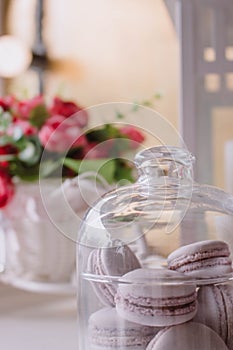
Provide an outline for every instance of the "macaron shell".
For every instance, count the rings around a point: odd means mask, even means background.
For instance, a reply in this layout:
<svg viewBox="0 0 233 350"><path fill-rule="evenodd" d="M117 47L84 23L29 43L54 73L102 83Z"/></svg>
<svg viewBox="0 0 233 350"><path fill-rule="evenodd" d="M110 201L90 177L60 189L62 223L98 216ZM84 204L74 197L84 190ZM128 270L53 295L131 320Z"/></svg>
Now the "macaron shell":
<svg viewBox="0 0 233 350"><path fill-rule="evenodd" d="M147 308L136 305L130 304L132 305L128 305L124 299L118 299L116 305L116 309L120 317L121 317L129 321L143 325L159 327L163 327L175 325L183 323L189 321L193 319L196 313L197 308L196 307L196 302L192 307L192 309L188 308L184 314L184 309L177 309L170 315L166 315L164 309L161 314L157 314L153 309L149 307ZM180 315L179 312L183 312Z"/></svg>
<svg viewBox="0 0 233 350"><path fill-rule="evenodd" d="M207 350L228 350L227 346L219 336L218 334L208 327L203 324L198 323L194 322L190 322L170 327L161 330L149 344L145 350Z"/></svg>
<svg viewBox="0 0 233 350"><path fill-rule="evenodd" d="M95 345L91 344L89 349L92 350L112 350L117 349L117 346L109 346L99 345ZM125 345L121 346L119 345L118 349L121 350L129 349L130 350L146 350L146 346L123 346Z"/></svg>
<svg viewBox="0 0 233 350"><path fill-rule="evenodd" d="M91 282L94 291L97 296L102 304L108 306L113 306L115 305L114 298L116 291L116 286L111 285L106 283L98 282ZM98 250L93 250L90 254L88 260L88 262L87 271L96 275L102 275L101 270L101 268L97 262L98 260L97 256L98 252Z"/></svg>
<svg viewBox="0 0 233 350"><path fill-rule="evenodd" d="M121 280L127 283L119 284L116 296L115 295L116 309L120 316L130 321L144 325L150 325L159 327L177 324L189 321L193 318L196 313L197 308L196 297L196 285L185 284L186 277L178 272L161 269L143 269L145 268L132 271L123 276ZM179 280L183 283L177 283Z"/></svg>
<svg viewBox="0 0 233 350"><path fill-rule="evenodd" d="M135 255L128 246L124 245L120 245L119 247L113 247L100 249L96 249L91 252L88 259L87 267L87 271L95 275L105 275L110 277L121 276L131 270L136 269L140 267L140 263ZM115 306L114 298L117 290L117 285L112 283L100 282L92 282L93 288L97 296L103 305L110 306Z"/></svg>
<svg viewBox="0 0 233 350"><path fill-rule="evenodd" d="M225 311L225 307L221 291L218 286L211 285L213 286L204 286L199 288L198 295L198 308L197 313L194 319L194 321L205 324L219 334L220 337L225 341L227 337L227 319Z"/></svg>
<svg viewBox="0 0 233 350"><path fill-rule="evenodd" d="M169 265L177 259L185 258L189 257L187 258L192 261L196 261L205 258L207 258L225 256L229 256L230 254L229 248L226 242L222 241L212 240L205 240L207 241L203 241L192 243L188 245L183 246L177 249L170 254L167 259L168 265Z"/></svg>
<svg viewBox="0 0 233 350"><path fill-rule="evenodd" d="M175 270L177 271L185 274L192 277L203 278L215 278L220 277L224 275L229 274L232 272L232 262L230 258L226 257L220 257L218 258L212 258L204 260L204 259L199 261L180 266Z"/></svg>
<svg viewBox="0 0 233 350"><path fill-rule="evenodd" d="M91 345L93 349L123 349L127 348L132 349L141 349L145 350L147 345L154 336L154 335L160 330L152 327L146 327L136 324L127 321L119 317L117 313L115 308L104 308L92 314L90 318L88 327L90 340Z"/></svg>
<svg viewBox="0 0 233 350"><path fill-rule="evenodd" d="M231 285L224 285L222 289L222 295L224 300L226 313L227 315L227 336L226 343L229 349L229 350L233 350L233 286Z"/></svg>
<svg viewBox="0 0 233 350"><path fill-rule="evenodd" d="M89 325L96 326L102 329L109 330L107 329L116 330L113 333L118 336L124 334L136 336L140 331L140 334L145 336L150 335L155 333L155 327L144 327L139 324L129 322L124 319L120 318L115 308L105 307L95 312L90 316L89 321Z"/></svg>
<svg viewBox="0 0 233 350"><path fill-rule="evenodd" d="M218 333L220 337L224 340L230 350L233 350L233 285L229 284L225 284L227 285L205 286L200 288L198 292L198 310L194 320L202 323L206 325L211 328Z"/></svg>
<svg viewBox="0 0 233 350"><path fill-rule="evenodd" d="M100 250L100 259L102 263L103 269L104 274L110 276L121 276L132 270L140 268L141 266L136 256L130 248L126 245L119 245L118 247L106 248Z"/></svg>
<svg viewBox="0 0 233 350"><path fill-rule="evenodd" d="M213 241L209 240L195 243L180 247L169 255L167 259L169 269L178 271L183 273L189 276L197 278L214 278L221 277L228 274L232 272L232 262L230 258L230 251L228 246L226 242L220 241Z"/></svg>
<svg viewBox="0 0 233 350"><path fill-rule="evenodd" d="M140 297L158 299L174 297L185 297L194 293L196 289L196 286L191 284L185 284L185 281L189 279L181 273L174 271L156 268L155 269L139 268L141 269L136 269L125 274L120 280L127 282L124 284L119 284L118 288L123 296L127 296L129 294L135 298ZM179 281L183 283L175 283Z"/></svg>
<svg viewBox="0 0 233 350"><path fill-rule="evenodd" d="M146 350L146 346L138 346L132 345L134 346L126 345L111 345L113 346L96 345L92 344L88 350L112 350L116 349L123 350L129 349L130 350Z"/></svg>

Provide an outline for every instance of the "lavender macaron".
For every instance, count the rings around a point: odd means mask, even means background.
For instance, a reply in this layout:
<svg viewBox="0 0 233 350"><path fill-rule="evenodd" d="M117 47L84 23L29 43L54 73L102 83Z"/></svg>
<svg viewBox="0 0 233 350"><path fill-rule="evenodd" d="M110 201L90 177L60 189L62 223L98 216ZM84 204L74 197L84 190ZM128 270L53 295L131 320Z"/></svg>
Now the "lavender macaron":
<svg viewBox="0 0 233 350"><path fill-rule="evenodd" d="M214 285L204 286L199 289L198 294L198 310L194 320L203 323L211 328L218 333L220 337L224 340L230 350L233 350L233 285L229 284L223 284L225 285L218 284L220 285Z"/></svg>
<svg viewBox="0 0 233 350"><path fill-rule="evenodd" d="M228 246L226 242L220 241L208 240L204 241L198 242L180 247L169 255L167 261L169 269L178 271L183 273L189 276L197 278L214 278L221 277L232 272L232 262L230 258L230 251Z"/></svg>
<svg viewBox="0 0 233 350"><path fill-rule="evenodd" d="M88 333L91 349L92 350L126 349L133 350L145 350L148 344L154 336L160 329L157 329L153 327L142 326L134 323L129 322L119 317L117 313L115 308L104 308L90 315L88 326Z"/></svg>
<svg viewBox="0 0 233 350"><path fill-rule="evenodd" d="M115 299L116 303L116 310L121 317L133 322L144 325L148 325L160 327L173 325L185 322L191 320L195 315L197 310L196 293L196 286L192 284L185 284L186 279L184 275L177 272L163 269L149 269L141 268L128 273L122 277L123 283L119 285Z"/></svg>
<svg viewBox="0 0 233 350"><path fill-rule="evenodd" d="M126 245L115 246L117 247L102 248L96 249L91 252L88 258L87 268L87 272L96 275L114 277L121 276L132 270L140 268L140 264L137 258L131 249ZM114 306L115 302L114 300L117 289L117 284L104 282L92 282L93 289L101 302L107 306Z"/></svg>
<svg viewBox="0 0 233 350"><path fill-rule="evenodd" d="M161 330L151 341L145 350L228 350L227 346L217 333L216 333L211 329L203 324L198 323L194 322L189 322L182 324L171 327L167 327Z"/></svg>

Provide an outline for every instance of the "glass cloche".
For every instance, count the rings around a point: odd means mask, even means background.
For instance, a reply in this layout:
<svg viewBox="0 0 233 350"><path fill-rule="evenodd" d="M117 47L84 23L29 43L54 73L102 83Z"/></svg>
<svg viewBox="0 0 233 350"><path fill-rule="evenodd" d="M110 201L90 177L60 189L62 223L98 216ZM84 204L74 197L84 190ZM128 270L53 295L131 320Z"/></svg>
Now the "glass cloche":
<svg viewBox="0 0 233 350"><path fill-rule="evenodd" d="M218 350L233 349L233 281L232 264L233 240L233 197L221 190L211 186L197 184L193 180L193 166L194 158L186 149L168 146L145 149L136 155L135 162L138 172L138 179L135 184L121 187L106 194L88 211L78 236L77 260L78 280L78 310L79 350L113 349L178 350L184 349L195 350Z"/></svg>

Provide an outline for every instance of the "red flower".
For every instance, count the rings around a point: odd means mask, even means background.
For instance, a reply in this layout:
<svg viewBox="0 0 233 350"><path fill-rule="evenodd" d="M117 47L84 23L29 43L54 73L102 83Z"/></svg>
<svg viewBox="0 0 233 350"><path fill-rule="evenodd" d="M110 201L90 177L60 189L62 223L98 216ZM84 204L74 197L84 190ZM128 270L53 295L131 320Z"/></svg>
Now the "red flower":
<svg viewBox="0 0 233 350"><path fill-rule="evenodd" d="M14 193L14 186L10 176L2 169L0 169L0 208L2 208L6 206L8 204L12 197Z"/></svg>
<svg viewBox="0 0 233 350"><path fill-rule="evenodd" d="M130 126L125 126L120 129L120 132L132 141L131 143L130 141L130 147L134 149L138 148L138 144L142 143L145 139L144 135L138 130L134 127L129 125Z"/></svg>
<svg viewBox="0 0 233 350"><path fill-rule="evenodd" d="M67 118L71 116L76 113L77 113L77 125L82 128L87 125L88 120L88 116L86 111L82 108L73 102L69 101L64 101L59 98L60 97L55 97L53 101L53 104L50 110L51 115L61 115Z"/></svg>
<svg viewBox="0 0 233 350"><path fill-rule="evenodd" d="M0 157L6 155L18 154L17 153L17 149L11 145L5 145L0 147ZM9 164L9 162L7 161L0 161L0 166L4 168L7 168Z"/></svg>
<svg viewBox="0 0 233 350"><path fill-rule="evenodd" d="M43 96L40 96L40 95L33 98L32 99L19 101L17 105L15 107L14 113L19 117L24 119L28 119L30 116L31 111L36 107L40 105L45 105Z"/></svg>
<svg viewBox="0 0 233 350"><path fill-rule="evenodd" d="M10 110L13 107L17 100L16 99L14 96L5 96L7 97L0 98L0 108L1 106L3 110L6 111Z"/></svg>

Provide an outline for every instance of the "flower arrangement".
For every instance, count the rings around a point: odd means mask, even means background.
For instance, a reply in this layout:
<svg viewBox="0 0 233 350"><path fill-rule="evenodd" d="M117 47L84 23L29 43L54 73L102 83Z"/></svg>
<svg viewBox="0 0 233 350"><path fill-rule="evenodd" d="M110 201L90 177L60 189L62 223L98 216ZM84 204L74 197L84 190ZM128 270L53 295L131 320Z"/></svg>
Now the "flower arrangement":
<svg viewBox="0 0 233 350"><path fill-rule="evenodd" d="M107 124L94 129L88 129L89 117L87 111L72 101L65 101L59 97L54 97L50 104L46 103L44 96L37 96L31 99L20 100L13 96L7 96L0 99L0 208L5 207L14 195L15 180L31 181L36 180L40 177L58 176L58 170L62 165L62 177L71 177L88 170L99 170L110 184L123 178L133 182L133 168L129 162L121 158L125 151L136 149L144 140L144 135L136 128L132 126L123 126L112 124Z"/></svg>

